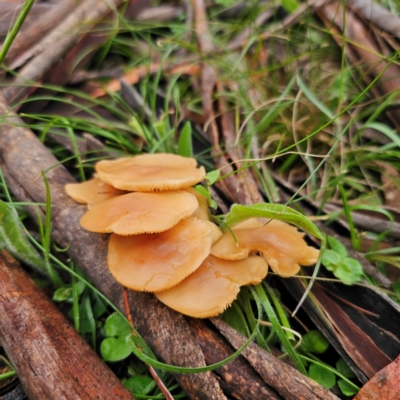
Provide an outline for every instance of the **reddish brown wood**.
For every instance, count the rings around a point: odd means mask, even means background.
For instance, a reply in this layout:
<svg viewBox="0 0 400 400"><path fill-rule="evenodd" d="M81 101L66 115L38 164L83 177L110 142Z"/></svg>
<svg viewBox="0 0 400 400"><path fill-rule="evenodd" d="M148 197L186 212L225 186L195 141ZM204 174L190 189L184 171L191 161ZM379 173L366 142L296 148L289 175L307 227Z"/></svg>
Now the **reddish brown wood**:
<svg viewBox="0 0 400 400"><path fill-rule="evenodd" d="M400 389L400 356L390 364L374 375L372 379L364 385L357 395L353 400L395 400L399 399Z"/></svg>
<svg viewBox="0 0 400 400"><path fill-rule="evenodd" d="M3 251L0 255L0 339L6 352L18 374L26 392L31 400L92 399L112 400L117 399L133 399L130 394L117 378L73 328L61 313L48 299L45 295L33 282L10 255Z"/></svg>

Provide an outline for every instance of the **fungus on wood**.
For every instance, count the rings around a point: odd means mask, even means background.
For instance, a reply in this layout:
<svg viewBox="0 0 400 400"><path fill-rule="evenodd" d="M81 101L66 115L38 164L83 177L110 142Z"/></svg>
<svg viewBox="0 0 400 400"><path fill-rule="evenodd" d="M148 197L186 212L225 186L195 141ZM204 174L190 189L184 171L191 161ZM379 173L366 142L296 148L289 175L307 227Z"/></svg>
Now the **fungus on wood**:
<svg viewBox="0 0 400 400"><path fill-rule="evenodd" d="M302 265L313 265L317 260L320 251L307 245L303 238L304 234L292 226L281 221L250 218L235 225L223 233L219 227L211 221L208 206L208 199L191 187L201 181L205 175L204 167L197 168L197 160L169 154L150 154L98 162L95 167L98 177L82 185L67 185L66 190L74 199L93 207L81 218L81 226L90 231L102 233L111 233L108 250L108 266L115 279L123 285L134 290L153 292L159 300L178 312L197 318L204 318L219 315L236 299L241 286L259 283L267 274L269 267L281 276L291 276L297 273ZM104 185L105 192L97 190Z"/></svg>

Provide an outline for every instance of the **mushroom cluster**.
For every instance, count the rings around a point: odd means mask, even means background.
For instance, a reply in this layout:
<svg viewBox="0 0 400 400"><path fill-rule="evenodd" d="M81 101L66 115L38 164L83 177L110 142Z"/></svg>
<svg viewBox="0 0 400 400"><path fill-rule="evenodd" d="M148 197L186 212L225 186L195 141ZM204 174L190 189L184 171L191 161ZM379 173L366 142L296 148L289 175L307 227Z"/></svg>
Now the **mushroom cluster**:
<svg viewBox="0 0 400 400"><path fill-rule="evenodd" d="M297 273L301 265L311 265L315 263L319 253L317 249L306 245L302 234L294 227L280 221L273 220L265 221L253 218L235 225L224 233L210 219L208 200L192 187L205 179L204 167L198 167L195 159L169 154L148 154L98 162L95 166L96 173L94 178L83 183L66 185L66 193L78 202L87 204L89 210L80 221L83 228L96 233L111 233L108 248L108 266L111 273L118 282L132 290L152 292L166 305L186 315L202 318L218 315L235 300L242 285L257 284L266 276L269 267L280 276L291 276Z"/></svg>

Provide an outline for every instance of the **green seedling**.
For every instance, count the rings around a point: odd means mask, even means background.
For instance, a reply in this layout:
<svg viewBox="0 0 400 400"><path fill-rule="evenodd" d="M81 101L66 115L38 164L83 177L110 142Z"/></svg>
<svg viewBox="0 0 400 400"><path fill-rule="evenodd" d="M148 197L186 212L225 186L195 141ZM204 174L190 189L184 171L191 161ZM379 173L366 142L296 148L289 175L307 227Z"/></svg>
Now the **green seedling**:
<svg viewBox="0 0 400 400"><path fill-rule="evenodd" d="M331 236L327 237L330 248L324 251L322 258L322 264L345 284L350 285L360 281L363 271L361 264L356 260L348 256L347 249L336 239Z"/></svg>

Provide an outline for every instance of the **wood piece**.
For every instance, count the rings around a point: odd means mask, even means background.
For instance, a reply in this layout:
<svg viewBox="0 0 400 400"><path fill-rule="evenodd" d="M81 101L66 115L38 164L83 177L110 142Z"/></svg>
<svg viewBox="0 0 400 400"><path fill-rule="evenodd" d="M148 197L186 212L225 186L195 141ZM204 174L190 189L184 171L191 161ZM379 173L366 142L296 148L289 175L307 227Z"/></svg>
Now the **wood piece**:
<svg viewBox="0 0 400 400"><path fill-rule="evenodd" d="M239 356L227 364L215 370L215 372L220 378L220 384L231 397L242 400L265 399L277 400L282 398L278 393L267 385L242 356ZM207 364L214 364L230 356L234 351L232 347L228 344L218 332L209 329L204 320L188 318L188 322L191 328L195 333L206 359Z"/></svg>
<svg viewBox="0 0 400 400"><path fill-rule="evenodd" d="M398 400L400 391L400 356L390 364L375 375L358 393L354 400Z"/></svg>
<svg viewBox="0 0 400 400"><path fill-rule="evenodd" d="M51 153L45 147L28 128L24 128L21 120L8 110L5 100L0 94L0 115L9 115L0 126L0 156L7 165L15 180L32 197L32 201L45 202L45 187L40 174L44 170L50 186L52 206L52 237L63 249L69 246L69 256L77 262L97 288L123 311L122 286L115 281L108 270L106 262L108 236L89 232L80 227L79 221L86 209L69 198L64 191L64 184L74 182L73 178ZM132 291L131 302L134 319L142 336L159 358L180 366L205 366L205 361L200 348L182 316L165 307L151 295ZM200 374L176 375L176 379L191 398L203 398L226 399L215 377L211 372Z"/></svg>
<svg viewBox="0 0 400 400"><path fill-rule="evenodd" d="M338 397L309 378L303 375L296 369L275 358L253 342L248 345L248 347L241 353L262 377L267 384L275 388L284 399L291 400L305 399L310 400L324 400L333 399L338 400ZM236 350L240 348L246 341L246 338L240 334L222 320L212 317L211 321Z"/></svg>
<svg viewBox="0 0 400 400"><path fill-rule="evenodd" d="M44 74L62 58L78 41L83 29L87 29L100 19L106 15L120 4L123 0L111 0L108 2L99 2L96 0L86 0L65 20L62 26L58 26L56 30L40 42L35 49L31 49L29 54L24 55L24 61L32 55L36 55L33 59L19 71L17 78L13 81L12 85L3 90L3 94L10 103L22 99L29 91L31 86L36 84L43 78Z"/></svg>
<svg viewBox="0 0 400 400"><path fill-rule="evenodd" d="M31 400L94 399L112 400L117 399L133 399L129 392L77 332L73 328L57 308L33 282L10 255L3 250L0 254L0 338L4 348L20 379L27 394Z"/></svg>

